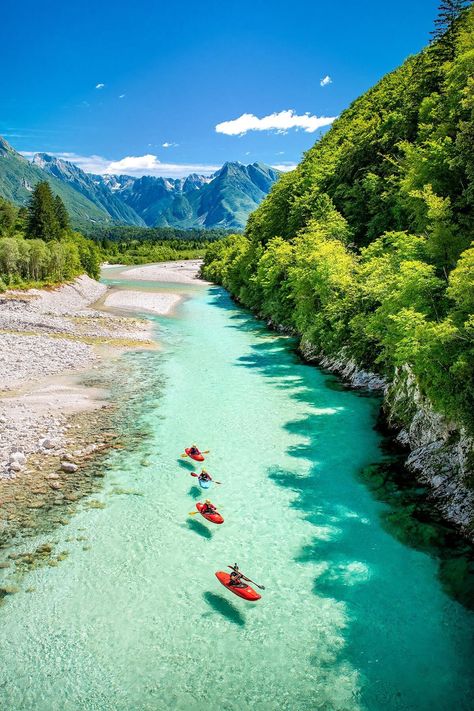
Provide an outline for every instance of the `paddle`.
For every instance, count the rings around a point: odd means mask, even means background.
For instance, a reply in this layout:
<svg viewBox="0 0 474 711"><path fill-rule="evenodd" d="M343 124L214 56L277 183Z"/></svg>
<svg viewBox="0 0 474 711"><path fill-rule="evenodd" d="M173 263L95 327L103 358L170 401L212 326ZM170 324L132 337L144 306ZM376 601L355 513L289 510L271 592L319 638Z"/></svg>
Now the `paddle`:
<svg viewBox="0 0 474 711"><path fill-rule="evenodd" d="M199 478L199 476L198 474L194 472L190 472L190 475L194 477ZM211 481L216 484L222 484L222 482L212 479L209 481Z"/></svg>
<svg viewBox="0 0 474 711"><path fill-rule="evenodd" d="M206 450L198 453L202 454L209 454L210 452L210 450ZM189 456L187 453L184 453L180 455L182 458L185 458Z"/></svg>
<svg viewBox="0 0 474 711"><path fill-rule="evenodd" d="M252 580L245 576L246 575L241 574L243 579L255 585L259 588L263 590L265 590L265 586L257 584L256 582ZM232 570L234 570L235 569L231 566L226 566L228 567Z"/></svg>

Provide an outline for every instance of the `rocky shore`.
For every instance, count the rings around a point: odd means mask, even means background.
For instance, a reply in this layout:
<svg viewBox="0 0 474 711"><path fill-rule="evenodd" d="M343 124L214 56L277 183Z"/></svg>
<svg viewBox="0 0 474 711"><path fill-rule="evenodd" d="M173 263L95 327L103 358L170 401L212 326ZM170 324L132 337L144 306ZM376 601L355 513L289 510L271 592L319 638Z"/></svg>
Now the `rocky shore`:
<svg viewBox="0 0 474 711"><path fill-rule="evenodd" d="M149 321L101 312L93 307L106 291L106 287L84 275L73 282L51 290L8 291L0 296L0 542L5 542L21 529L33 524L37 513L62 503L71 503L83 492L90 491L90 464L95 454L104 451L114 444L115 436L107 423L112 405L108 402L106 390L86 386L83 381L84 374L92 370L98 372L126 348L153 347Z"/></svg>

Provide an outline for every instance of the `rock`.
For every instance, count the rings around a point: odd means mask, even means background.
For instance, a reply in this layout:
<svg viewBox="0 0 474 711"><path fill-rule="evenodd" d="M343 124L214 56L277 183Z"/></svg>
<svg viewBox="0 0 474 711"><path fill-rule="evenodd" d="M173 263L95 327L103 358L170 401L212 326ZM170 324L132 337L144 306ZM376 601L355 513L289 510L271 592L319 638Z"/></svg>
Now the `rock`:
<svg viewBox="0 0 474 711"><path fill-rule="evenodd" d="M65 472L69 473L73 473L77 471L79 467L75 464L71 462L67 461L62 461L61 464L61 469Z"/></svg>
<svg viewBox="0 0 474 711"><path fill-rule="evenodd" d="M42 449L53 449L55 445L54 444L51 439L47 438L42 438L39 442L39 447Z"/></svg>
<svg viewBox="0 0 474 711"><path fill-rule="evenodd" d="M24 464L26 462L26 458L23 452L19 451L15 451L10 454L10 463L17 462L20 464Z"/></svg>
<svg viewBox="0 0 474 711"><path fill-rule="evenodd" d="M74 460L73 456L67 453L63 455L63 460L67 462L74 462Z"/></svg>
<svg viewBox="0 0 474 711"><path fill-rule="evenodd" d="M13 461L10 465L10 470L14 471L15 472L21 471L22 467L22 465L17 461Z"/></svg>

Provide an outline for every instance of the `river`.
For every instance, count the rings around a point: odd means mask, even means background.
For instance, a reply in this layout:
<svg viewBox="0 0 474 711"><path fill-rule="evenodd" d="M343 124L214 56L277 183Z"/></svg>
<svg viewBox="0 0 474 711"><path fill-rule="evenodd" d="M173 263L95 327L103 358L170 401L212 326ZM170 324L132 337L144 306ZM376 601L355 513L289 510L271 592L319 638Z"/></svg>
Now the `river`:
<svg viewBox="0 0 474 711"><path fill-rule="evenodd" d="M474 614L441 583L439 554L408 545L386 525L391 506L374 495L361 473L367 466L388 459L381 435L374 428L380 401L339 387L335 378L299 361L292 340L270 331L234 304L222 289L198 284L178 287L186 297L172 317L152 317L160 350L125 354L121 360L130 400L121 425L143 434L132 447L110 453L104 466L108 470L98 498L105 508L84 507L53 537L70 555L57 566L35 569L21 583L33 591L12 595L0 609L0 707L6 711L134 711L228 709L278 710L462 710L474 707L473 640ZM210 451L205 466L221 483L209 491L226 520L220 527L188 515L201 495L180 452L193 441ZM236 561L249 577L266 586L260 601L251 605L221 587L213 573ZM126 282L123 286L167 291L173 286ZM122 383L114 382L116 395Z"/></svg>

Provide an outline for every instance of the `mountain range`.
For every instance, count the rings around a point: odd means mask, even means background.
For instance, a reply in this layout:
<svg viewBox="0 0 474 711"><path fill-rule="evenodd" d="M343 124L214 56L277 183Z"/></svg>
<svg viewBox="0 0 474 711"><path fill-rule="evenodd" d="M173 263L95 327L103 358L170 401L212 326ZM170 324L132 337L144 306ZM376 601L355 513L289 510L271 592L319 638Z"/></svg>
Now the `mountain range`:
<svg viewBox="0 0 474 711"><path fill-rule="evenodd" d="M48 180L54 192L61 196L70 214L73 225L81 229L90 230L94 225L125 224L140 226L166 226L184 228L222 228L240 230L244 228L249 214L259 205L280 175L278 171L262 163L244 165L238 162L227 162L211 176L192 174L184 178L168 178L151 176L135 177L124 175L97 175L86 173L75 164L45 153L36 153L31 162L25 158L0 137L0 195L17 204L26 204L36 183L42 180Z"/></svg>

